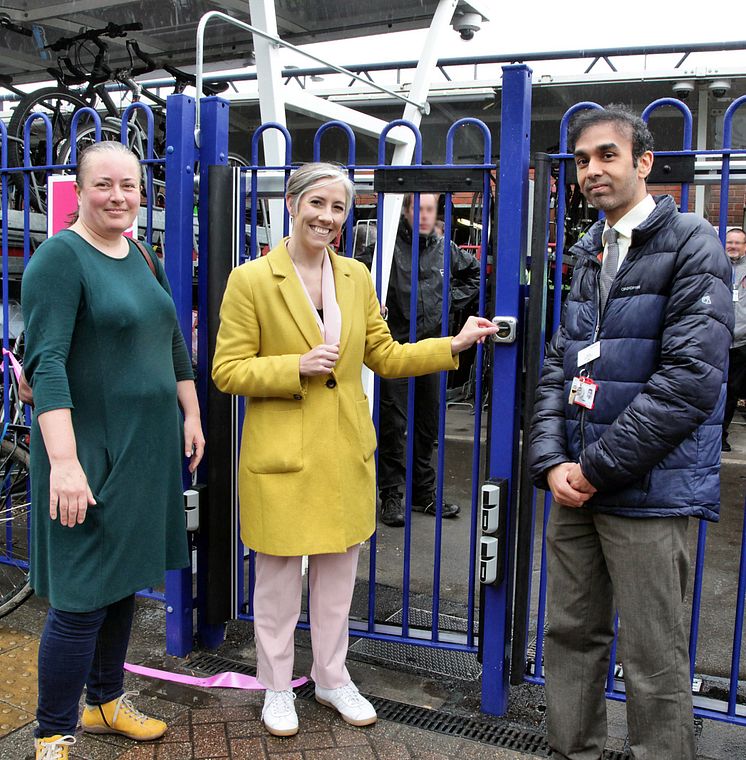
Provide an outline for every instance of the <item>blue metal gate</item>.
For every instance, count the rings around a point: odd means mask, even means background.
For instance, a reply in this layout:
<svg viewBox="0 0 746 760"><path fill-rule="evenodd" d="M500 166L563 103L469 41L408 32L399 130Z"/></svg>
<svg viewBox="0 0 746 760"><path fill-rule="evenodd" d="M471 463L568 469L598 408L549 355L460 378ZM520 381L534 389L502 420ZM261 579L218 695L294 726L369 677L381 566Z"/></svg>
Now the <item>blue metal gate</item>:
<svg viewBox="0 0 746 760"><path fill-rule="evenodd" d="M367 567L362 560L349 632L356 639L436 649L478 656L482 665L484 710L500 715L508 709L508 653L511 600L511 518L517 460L520 341L478 347L474 363L474 396L470 438L469 504L461 520L468 520L468 536L450 548L463 558L460 568L466 591L461 598L448 597L447 608L460 610L460 625L454 627L444 613L443 565L446 525L436 518L434 528L413 522L411 465L413 454L414 381L409 381L408 404L406 519L400 543L387 534L384 546L378 533L369 541ZM224 166L227 153L227 105L217 99L202 119L202 157L207 149L215 160L203 163L200 191L200 313L208 316L200 323L199 370L208 418L207 481L209 485L208 524L204 526L198 585L201 640L215 647L222 639L226 618L252 619L253 558L239 540L236 488L238 434L243 418L243 401L222 396L207 381L217 327L217 311L228 274L233 267L260 254L268 239L258 217L265 199L281 197L293 163L292 137L284 126L264 123L251 137L251 163L246 167L231 170ZM442 185L428 181L427 189L442 190L445 196L445 230L451 229L454 190L482 193L479 313L489 317L496 312L508 321L520 322L519 285L521 253L526 240L528 184L528 143L530 132L530 72L524 65L505 69L505 85L520 108L504 110L500 149L502 160L499 185L511 188L494 207L497 228L491 222L496 167L491 161L491 131L477 119L463 119L450 127L445 146L446 164L425 167L422 162L422 138L416 126L399 120L388 125L380 137L377 164L357 164L355 136L347 125L335 121L321 126L314 137L313 159L322 159L322 138L330 130L347 141L347 170L360 188L366 177L374 179L376 217L380 228L388 191L414 192L414 217L418 218L420 179L440 173ZM497 534L499 568L496 582L479 584L481 483L488 480L501 483L504 503L501 527ZM407 168L386 165L386 134L397 126L409 129L415 140L415 163ZM436 503L443 504L446 463L446 372L440 377L440 398ZM477 130L482 139L482 163L453 164L454 141L463 129ZM285 163L276 167L259 164L259 142L267 130L279 130L285 139ZM412 589L412 573L418 556L433 566L428 593ZM442 335L449 334L449 266L444 267ZM411 315L416 315L418 232L414 230ZM382 588L382 557L388 578L393 561L400 570L392 604L392 587ZM340 247L349 256L353 249L353 208ZM380 295L382 283L381 237L373 277ZM432 532L432 547L425 550L422 531ZM299 627L309 628L307 606ZM488 398L488 419L483 426L483 409ZM289 219L284 213L283 233L287 235ZM488 277L488 259L494 262L494 273ZM232 546L231 558L225 558L225 546ZM388 594L386 604L381 603L382 589ZM416 319L410 318L413 340Z"/></svg>
<svg viewBox="0 0 746 760"><path fill-rule="evenodd" d="M546 566L544 554L547 523L551 506L551 494L545 493L537 494L529 485L522 498L518 547L516 621L511 681L543 684L543 635L546 619ZM730 515L708 530L728 531L731 543L740 547L736 598L726 600L734 611L733 635L727 677L718 678L717 696L706 696L697 692L705 675L697 666L700 624L703 601L703 585L707 570L706 554L708 523L699 521L696 545L695 571L691 591L690 655L696 715L746 726L746 705L737 701L743 641L744 596L746 592L746 523L743 519L743 509L736 515ZM643 110L642 117L647 122L658 109L665 107L679 109L683 119L683 145L681 150L657 150L651 183L671 184L681 168L688 175L680 185L678 196L680 208L686 211L689 207L689 186L694 177L694 158L706 156L722 160L720 184L719 234L723 243L727 232L731 157L746 154L746 150L731 148L733 114L746 102L745 96L732 103L725 113L723 147L716 150L692 150L692 114L683 102L670 98L658 99ZM601 108L597 103L583 102L569 108L562 118L560 126L559 154L536 157L535 215L549 208L551 173L547 170L539 173L539 164L555 162L557 178L555 213L556 230L553 261L547 259L550 230L548 225L535 233L540 239L533 242L532 255L542 258L537 273L553 267L553 303L547 317L554 331L559 324L565 255L565 230L568 209L566 193L568 167L573 156L567 152L568 128L573 115L584 109ZM606 687L607 698L625 700L623 671L616 661L616 640L614 641ZM535 353L541 355L550 330L540 321L533 325L536 330ZM539 282L535 291L533 281L531 297L544 302L546 293ZM723 608L715 614L727 614ZM538 574L538 584L531 581ZM542 500L537 510L538 495ZM528 383L537 381L535 375Z"/></svg>

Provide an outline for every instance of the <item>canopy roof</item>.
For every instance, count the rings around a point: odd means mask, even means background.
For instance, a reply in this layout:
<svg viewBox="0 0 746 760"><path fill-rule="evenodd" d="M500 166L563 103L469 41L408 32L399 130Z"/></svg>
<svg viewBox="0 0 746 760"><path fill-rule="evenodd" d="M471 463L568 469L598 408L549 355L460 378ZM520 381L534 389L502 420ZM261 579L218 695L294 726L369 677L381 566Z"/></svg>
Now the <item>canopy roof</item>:
<svg viewBox="0 0 746 760"><path fill-rule="evenodd" d="M0 74L13 77L14 82L19 83L49 79L47 68L56 66L57 52L42 49L63 37L70 37L88 29L103 28L109 23L122 24L141 23L143 30L127 32L127 37L138 42L142 50L157 59L179 67L195 63L196 28L201 16L208 11L219 10L251 24L248 0L99 0L0 0L0 16L34 34L27 37L7 28L0 28ZM275 0L279 36L295 44L301 44L428 27L437 5L437 0L310 0ZM205 61L244 65L250 64L252 51L251 35L233 26L216 21L207 31L205 45ZM109 47L109 65L113 68L128 66L129 60L124 38L106 39Z"/></svg>

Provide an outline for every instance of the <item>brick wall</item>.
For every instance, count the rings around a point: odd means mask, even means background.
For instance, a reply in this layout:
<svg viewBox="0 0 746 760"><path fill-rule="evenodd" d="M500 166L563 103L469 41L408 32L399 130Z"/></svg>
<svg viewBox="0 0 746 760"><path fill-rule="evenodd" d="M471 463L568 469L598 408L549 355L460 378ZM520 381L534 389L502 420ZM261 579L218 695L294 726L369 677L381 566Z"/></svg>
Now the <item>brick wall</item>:
<svg viewBox="0 0 746 760"><path fill-rule="evenodd" d="M746 205L746 185L739 184L731 186L727 200L728 204L728 225L742 227L744 223L744 209ZM716 226L719 218L721 198L719 185L713 185L708 188L709 192L707 198L706 206L709 218Z"/></svg>
<svg viewBox="0 0 746 760"><path fill-rule="evenodd" d="M744 209L746 205L746 185L738 184L731 186L728 198L728 226L744 226ZM706 216L713 225L717 226L720 212L720 185L707 185L705 189L705 210ZM681 195L680 185L654 185L650 187L653 194L671 194L679 204ZM691 186L689 196L689 211L694 211L695 188Z"/></svg>

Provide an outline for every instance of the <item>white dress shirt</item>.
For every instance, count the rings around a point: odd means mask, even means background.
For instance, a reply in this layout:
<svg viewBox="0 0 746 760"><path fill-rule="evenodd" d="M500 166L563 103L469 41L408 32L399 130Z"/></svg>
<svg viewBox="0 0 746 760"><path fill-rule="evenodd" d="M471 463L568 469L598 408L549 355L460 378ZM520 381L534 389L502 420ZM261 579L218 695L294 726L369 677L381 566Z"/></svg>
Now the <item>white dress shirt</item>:
<svg viewBox="0 0 746 760"><path fill-rule="evenodd" d="M617 271L621 266L628 252L631 242L632 231L643 223L654 209L656 205L652 196L648 193L644 198L612 226L618 232L618 238L619 254ZM607 236L607 232L610 228L607 221L604 228L602 239L604 243L604 256L606 256Z"/></svg>

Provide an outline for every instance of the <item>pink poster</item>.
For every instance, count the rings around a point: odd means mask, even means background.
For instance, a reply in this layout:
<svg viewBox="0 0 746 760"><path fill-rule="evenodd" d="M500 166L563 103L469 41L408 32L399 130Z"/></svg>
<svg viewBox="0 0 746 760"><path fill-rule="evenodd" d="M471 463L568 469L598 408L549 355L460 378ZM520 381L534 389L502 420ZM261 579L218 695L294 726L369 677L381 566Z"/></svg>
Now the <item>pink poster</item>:
<svg viewBox="0 0 746 760"><path fill-rule="evenodd" d="M72 215L77 209L77 199L74 186L75 178L70 175L49 175L48 180L48 198L47 233L49 237L70 226L72 222ZM137 229L137 217L132 226L123 233L128 237L136 237Z"/></svg>

